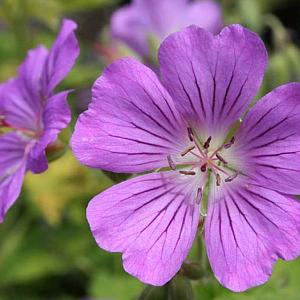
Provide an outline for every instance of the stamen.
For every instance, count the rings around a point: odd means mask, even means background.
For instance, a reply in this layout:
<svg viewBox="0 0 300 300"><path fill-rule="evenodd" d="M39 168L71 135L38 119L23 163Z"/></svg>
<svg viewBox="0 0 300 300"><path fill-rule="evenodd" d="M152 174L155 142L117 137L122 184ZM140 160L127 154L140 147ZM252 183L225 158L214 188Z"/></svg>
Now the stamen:
<svg viewBox="0 0 300 300"><path fill-rule="evenodd" d="M234 174L230 176L225 179L225 182L230 182L234 180L239 174L237 171L235 174L234 172Z"/></svg>
<svg viewBox="0 0 300 300"><path fill-rule="evenodd" d="M216 156L219 160L220 161L225 164L229 163L218 153L216 153Z"/></svg>
<svg viewBox="0 0 300 300"><path fill-rule="evenodd" d="M198 158L201 158L201 156L200 156L194 152L192 151L189 152Z"/></svg>
<svg viewBox="0 0 300 300"><path fill-rule="evenodd" d="M230 141L230 142L224 145L224 148L227 149L229 148L233 145L235 141L235 137L233 136Z"/></svg>
<svg viewBox="0 0 300 300"><path fill-rule="evenodd" d="M196 198L196 204L200 204L200 203L202 199L202 194L203 196L202 192L202 188L200 188L202 187L198 188Z"/></svg>
<svg viewBox="0 0 300 300"><path fill-rule="evenodd" d="M0 115L0 126L3 127L1 126L6 127L7 127L7 125L5 121L5 116L4 115Z"/></svg>
<svg viewBox="0 0 300 300"><path fill-rule="evenodd" d="M195 149L195 148L194 144L193 146L191 146L181 153L182 158L184 156L191 151Z"/></svg>
<svg viewBox="0 0 300 300"><path fill-rule="evenodd" d="M212 137L210 136L209 136L205 143L204 142L204 146L203 144L204 149L208 149L209 148Z"/></svg>
<svg viewBox="0 0 300 300"><path fill-rule="evenodd" d="M180 174L187 175L195 175L197 174L193 171L179 171Z"/></svg>
<svg viewBox="0 0 300 300"><path fill-rule="evenodd" d="M172 170L176 170L176 165L173 160L170 154L169 156L168 154L167 158L169 166Z"/></svg>
<svg viewBox="0 0 300 300"><path fill-rule="evenodd" d="M221 177L217 172L216 177L216 182L217 186L220 186L221 184Z"/></svg>
<svg viewBox="0 0 300 300"><path fill-rule="evenodd" d="M191 128L189 126L187 129L189 138L192 143L194 140L193 136L193 132Z"/></svg>
<svg viewBox="0 0 300 300"><path fill-rule="evenodd" d="M207 167L207 163L204 164L200 167L202 168L200 168L202 172L206 172Z"/></svg>

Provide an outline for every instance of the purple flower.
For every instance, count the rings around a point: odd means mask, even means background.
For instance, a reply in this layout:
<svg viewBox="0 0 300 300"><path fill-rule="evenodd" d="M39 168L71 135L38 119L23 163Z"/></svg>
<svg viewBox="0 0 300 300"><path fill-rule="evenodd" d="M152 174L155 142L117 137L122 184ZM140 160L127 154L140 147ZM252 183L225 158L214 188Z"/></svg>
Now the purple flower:
<svg viewBox="0 0 300 300"><path fill-rule="evenodd" d="M223 285L234 291L240 291L264 283L271 274L273 263L279 258L287 260L298 257L300 249L300 204L293 195L300 193L300 83L292 83L281 86L264 97L244 116L245 111L259 88L267 63L266 49L257 35L239 25L225 27L220 34L215 36L195 25L171 35L162 44L158 52L162 84L152 70L132 59L127 58L117 61L107 68L93 86L93 98L88 110L80 116L72 140L73 150L80 161L89 166L116 172L145 172L162 168L170 169L139 176L112 187L94 198L87 207L87 216L93 235L101 248L114 252L122 252L125 270L142 281L154 285L163 285L174 276L187 256L197 233L199 218L205 218L204 233L207 252L214 274Z"/></svg>
<svg viewBox="0 0 300 300"><path fill-rule="evenodd" d="M200 26L214 33L218 33L222 27L222 12L220 6L215 2L211 0L194 1L184 0L133 0L132 4L125 6L120 9L112 16L111 25L111 29L113 37L123 42L142 56L149 56L149 39L154 38L160 42L171 33L193 24Z"/></svg>
<svg viewBox="0 0 300 300"><path fill-rule="evenodd" d="M0 86L0 221L2 222L5 214L19 196L24 176L27 170L37 174L49 168L45 152L46 146L55 141L60 131L67 126L71 119L70 110L67 101L68 91L61 92L56 94L52 93L54 89L72 68L79 53L79 47L74 32L76 25L73 21L65 20L55 42L49 51L43 46L30 50L24 63L20 66L18 76L8 81Z"/></svg>

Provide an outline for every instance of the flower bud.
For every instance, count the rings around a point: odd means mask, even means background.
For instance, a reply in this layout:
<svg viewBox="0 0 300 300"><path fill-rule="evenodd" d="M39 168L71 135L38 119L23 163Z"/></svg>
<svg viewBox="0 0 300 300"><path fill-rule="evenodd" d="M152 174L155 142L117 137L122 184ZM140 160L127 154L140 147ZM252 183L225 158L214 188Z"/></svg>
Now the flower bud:
<svg viewBox="0 0 300 300"><path fill-rule="evenodd" d="M122 182L127 179L131 176L130 174L120 173L113 173L115 172L105 171L103 170L102 172L111 180L115 183L119 183Z"/></svg>
<svg viewBox="0 0 300 300"><path fill-rule="evenodd" d="M149 52L148 56L146 59L149 64L150 62L150 65L157 66L158 64L157 53L158 47L159 49L160 42L157 36L153 34L149 34L147 37L148 46Z"/></svg>
<svg viewBox="0 0 300 300"><path fill-rule="evenodd" d="M66 150L66 144L60 140L58 138L56 141L48 145L46 149L46 155L49 162L51 162L61 157L65 154Z"/></svg>
<svg viewBox="0 0 300 300"><path fill-rule="evenodd" d="M181 270L183 275L192 280L196 280L200 279L203 275L200 264L198 262L186 261L185 261L182 266Z"/></svg>
<svg viewBox="0 0 300 300"><path fill-rule="evenodd" d="M179 300L177 299L184 300L194 300L193 291L190 280L186 277L180 274L177 274L170 282L168 288L168 295L167 299L170 300Z"/></svg>

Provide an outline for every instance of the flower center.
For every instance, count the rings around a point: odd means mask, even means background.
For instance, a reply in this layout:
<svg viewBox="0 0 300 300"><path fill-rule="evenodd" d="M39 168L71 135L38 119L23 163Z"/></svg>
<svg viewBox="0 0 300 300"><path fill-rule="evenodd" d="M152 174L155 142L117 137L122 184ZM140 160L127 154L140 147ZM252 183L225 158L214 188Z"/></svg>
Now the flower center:
<svg viewBox="0 0 300 300"><path fill-rule="evenodd" d="M227 161L223 157L221 153L222 151L226 151L228 149L234 144L235 140L234 135L229 142L223 144L215 149L212 149L211 145L212 141L212 137L210 135L204 143L199 140L190 127L187 128L190 144L180 155L180 159L174 160L172 156L170 155L167 157L169 166L172 170L178 170L182 174L189 176L196 175L199 171L205 174L207 178L210 173L215 177L216 185L220 186L222 182L230 182L236 178L240 173Z"/></svg>
<svg viewBox="0 0 300 300"><path fill-rule="evenodd" d="M38 136L37 133L32 130L30 130L23 128L18 128L9 124L5 119L5 117L4 115L0 115L0 136L3 134L14 131L20 132L21 133L28 137L32 138L36 138Z"/></svg>

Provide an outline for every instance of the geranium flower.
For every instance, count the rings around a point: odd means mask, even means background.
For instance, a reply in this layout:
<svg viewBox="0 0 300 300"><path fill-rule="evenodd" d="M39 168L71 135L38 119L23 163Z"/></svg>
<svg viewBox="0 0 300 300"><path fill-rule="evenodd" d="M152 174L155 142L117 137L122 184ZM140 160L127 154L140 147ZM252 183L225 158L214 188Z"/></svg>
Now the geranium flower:
<svg viewBox="0 0 300 300"><path fill-rule="evenodd" d="M140 176L115 185L94 198L88 205L87 218L96 241L101 248L113 252L122 252L125 270L142 281L154 285L163 285L174 276L187 256L197 233L200 217L204 215L204 235L208 257L214 274L224 286L234 291L240 291L264 283L271 274L273 263L279 258L287 260L298 257L300 249L300 204L293 195L300 193L300 83L292 83L281 86L265 96L244 116L245 111L260 86L267 63L266 49L257 35L239 25L233 25L226 28L217 36L194 25L171 35L163 42L159 50L161 82L153 71L133 59L125 58L117 61L108 67L94 85L92 103L78 120L72 140L73 149L78 159L86 165L111 171L133 173L165 168L169 169Z"/></svg>
<svg viewBox="0 0 300 300"><path fill-rule="evenodd" d="M194 1L184 0L133 0L132 3L121 8L114 13L111 20L111 33L114 38L121 41L131 48L139 54L145 57L149 55L149 49L152 39L152 44L156 39L158 45L166 36L187 26L194 24L218 34L222 27L222 12L220 6L215 2L211 0Z"/></svg>
<svg viewBox="0 0 300 300"><path fill-rule="evenodd" d="M19 196L26 171L37 173L43 172L49 167L45 153L46 146L55 141L60 131L67 126L71 118L67 98L69 91L54 94L54 89L72 68L79 53L79 47L74 32L77 26L73 21L64 20L61 29L55 42L49 51L43 46L30 50L24 62L20 67L17 77L2 84L0 88L0 221L2 222L5 214Z"/></svg>

